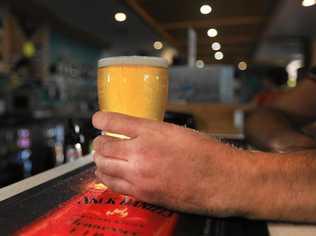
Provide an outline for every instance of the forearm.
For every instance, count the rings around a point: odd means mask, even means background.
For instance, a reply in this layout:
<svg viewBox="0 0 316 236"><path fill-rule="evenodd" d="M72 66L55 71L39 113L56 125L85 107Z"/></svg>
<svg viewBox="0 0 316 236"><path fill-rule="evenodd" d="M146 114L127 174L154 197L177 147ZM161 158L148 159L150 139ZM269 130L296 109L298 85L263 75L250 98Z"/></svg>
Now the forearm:
<svg viewBox="0 0 316 236"><path fill-rule="evenodd" d="M245 131L248 142L260 149L268 151L282 152L297 151L316 147L316 143L315 140L294 129L289 119L285 114L275 110L267 109L263 109L254 111L247 116L246 125Z"/></svg>
<svg viewBox="0 0 316 236"><path fill-rule="evenodd" d="M251 153L248 160L249 164L253 167L248 171L252 174L247 174L245 179L249 188L247 193L245 193L245 199L249 202L248 206L251 207L245 211L248 218L288 221L316 223L316 150L312 151L298 152L286 154Z"/></svg>

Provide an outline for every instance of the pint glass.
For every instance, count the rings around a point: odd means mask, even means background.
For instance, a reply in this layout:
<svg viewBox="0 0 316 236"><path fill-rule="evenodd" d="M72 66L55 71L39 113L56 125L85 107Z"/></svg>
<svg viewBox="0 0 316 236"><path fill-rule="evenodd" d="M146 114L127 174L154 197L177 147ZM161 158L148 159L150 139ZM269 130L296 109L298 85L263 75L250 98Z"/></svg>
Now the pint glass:
<svg viewBox="0 0 316 236"><path fill-rule="evenodd" d="M98 61L98 87L99 107L101 111L115 112L137 117L160 121L163 120L168 94L168 64L166 60L156 57L146 57L133 56L129 57L120 57L104 58Z"/></svg>

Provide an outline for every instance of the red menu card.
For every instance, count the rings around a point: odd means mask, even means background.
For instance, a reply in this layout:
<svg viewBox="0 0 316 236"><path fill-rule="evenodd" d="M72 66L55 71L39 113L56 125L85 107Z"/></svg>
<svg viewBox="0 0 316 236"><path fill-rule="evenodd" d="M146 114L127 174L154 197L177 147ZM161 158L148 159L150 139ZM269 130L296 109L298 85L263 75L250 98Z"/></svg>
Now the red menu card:
<svg viewBox="0 0 316 236"><path fill-rule="evenodd" d="M111 191L101 184L95 184L92 188L87 191L72 198L36 221L17 232L16 235L31 236L40 236L44 235L57 236L69 235L78 236L149 236L153 235L158 236L168 236L172 235L178 218L177 214L169 210L146 203L138 201L132 197L118 194Z"/></svg>

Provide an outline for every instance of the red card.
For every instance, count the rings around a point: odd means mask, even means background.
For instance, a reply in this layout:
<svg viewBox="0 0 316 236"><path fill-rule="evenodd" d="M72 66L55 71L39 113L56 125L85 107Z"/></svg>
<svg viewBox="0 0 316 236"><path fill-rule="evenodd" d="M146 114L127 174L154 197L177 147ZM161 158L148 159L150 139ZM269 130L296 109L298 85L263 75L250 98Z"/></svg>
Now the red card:
<svg viewBox="0 0 316 236"><path fill-rule="evenodd" d="M162 208L146 203L138 201L132 197L118 194L111 191L101 184L96 184L94 187L83 193L75 196L32 224L17 232L16 235L31 236L40 236L44 235L57 236L69 235L78 236L148 236L152 235L159 236L167 236L172 235L179 215L167 209Z"/></svg>

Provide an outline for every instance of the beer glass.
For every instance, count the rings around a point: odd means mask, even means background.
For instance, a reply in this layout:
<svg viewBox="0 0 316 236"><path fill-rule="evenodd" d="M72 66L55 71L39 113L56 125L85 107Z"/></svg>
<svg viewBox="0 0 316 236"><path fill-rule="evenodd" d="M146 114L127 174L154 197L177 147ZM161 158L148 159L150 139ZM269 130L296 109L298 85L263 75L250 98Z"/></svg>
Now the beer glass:
<svg viewBox="0 0 316 236"><path fill-rule="evenodd" d="M101 59L98 63L98 89L99 107L101 111L115 112L137 117L160 121L163 120L168 94L168 62L162 58L154 57L147 57L131 56L129 57L114 57Z"/></svg>

